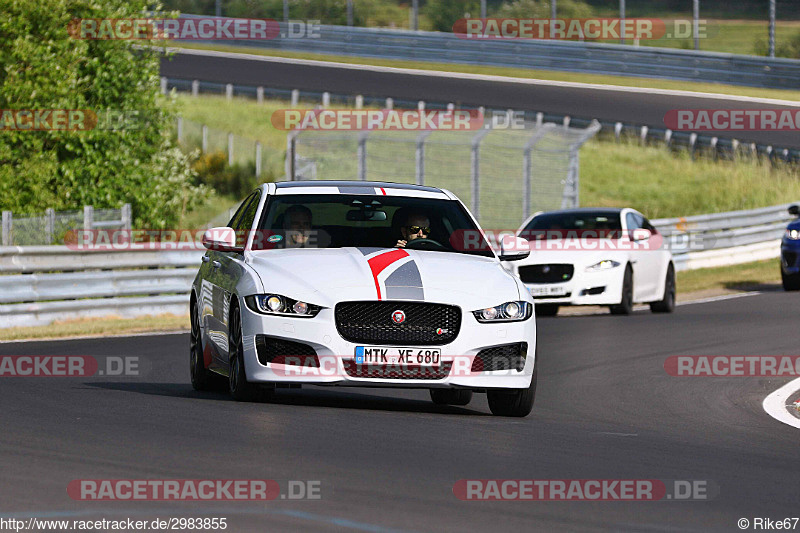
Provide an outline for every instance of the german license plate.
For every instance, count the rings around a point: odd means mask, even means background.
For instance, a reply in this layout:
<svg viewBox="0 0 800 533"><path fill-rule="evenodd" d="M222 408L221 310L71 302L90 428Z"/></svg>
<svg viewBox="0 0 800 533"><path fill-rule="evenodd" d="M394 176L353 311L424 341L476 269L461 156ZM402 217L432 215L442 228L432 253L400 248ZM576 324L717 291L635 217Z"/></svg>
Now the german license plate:
<svg viewBox="0 0 800 533"><path fill-rule="evenodd" d="M441 350L437 348L408 348L390 347L382 346L378 347L372 346L357 346L355 353L355 360L356 364L404 366L411 366L416 367L420 366L439 367L441 360Z"/></svg>
<svg viewBox="0 0 800 533"><path fill-rule="evenodd" d="M537 296L562 296L566 294L566 286L554 286L544 285L546 286L533 287L529 287L530 295Z"/></svg>

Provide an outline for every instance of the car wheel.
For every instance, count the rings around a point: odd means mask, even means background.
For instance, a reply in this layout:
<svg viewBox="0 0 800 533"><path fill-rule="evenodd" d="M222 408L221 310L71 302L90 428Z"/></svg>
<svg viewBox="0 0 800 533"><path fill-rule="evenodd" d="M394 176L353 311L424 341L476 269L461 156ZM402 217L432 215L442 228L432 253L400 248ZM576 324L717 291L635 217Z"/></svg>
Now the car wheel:
<svg viewBox="0 0 800 533"><path fill-rule="evenodd" d="M781 268L781 276L783 289L786 291L795 291L800 290L800 274L785 274Z"/></svg>
<svg viewBox="0 0 800 533"><path fill-rule="evenodd" d="M536 389L538 372L536 368L538 365L538 358L536 359L534 369L530 386L525 389L512 389L507 391L499 390L493 390L487 391L487 398L492 414L497 416L516 417L526 417L531 411L534 404Z"/></svg>
<svg viewBox="0 0 800 533"><path fill-rule="evenodd" d="M241 325L241 316L238 307L235 303L231 308L229 324L229 352L230 356L229 377L229 391L234 400L239 401L253 401L257 399L259 390L256 386L248 382L245 371L243 355L243 341Z"/></svg>
<svg viewBox="0 0 800 533"><path fill-rule="evenodd" d="M430 395L434 404L439 405L446 405L465 406L469 404L472 399L473 393L470 389L430 389Z"/></svg>
<svg viewBox="0 0 800 533"><path fill-rule="evenodd" d="M214 377L210 371L205 368L202 345L202 341L196 305L193 297L190 306L190 321L191 325L190 344L190 369L191 383L194 390L201 391L211 390L214 384L213 379Z"/></svg>
<svg viewBox="0 0 800 533"><path fill-rule="evenodd" d="M663 298L661 301L650 303L650 308L653 313L672 313L675 307L676 291L675 274L673 265L671 262L668 267Z"/></svg>
<svg viewBox="0 0 800 533"><path fill-rule="evenodd" d="M548 304L535 304L535 314L538 316L556 316L559 310L560 305Z"/></svg>
<svg viewBox="0 0 800 533"><path fill-rule="evenodd" d="M621 294L621 303L610 307L611 314L622 315L628 315L632 313L633 309L633 272L631 266L626 264L626 269L624 274L623 283Z"/></svg>

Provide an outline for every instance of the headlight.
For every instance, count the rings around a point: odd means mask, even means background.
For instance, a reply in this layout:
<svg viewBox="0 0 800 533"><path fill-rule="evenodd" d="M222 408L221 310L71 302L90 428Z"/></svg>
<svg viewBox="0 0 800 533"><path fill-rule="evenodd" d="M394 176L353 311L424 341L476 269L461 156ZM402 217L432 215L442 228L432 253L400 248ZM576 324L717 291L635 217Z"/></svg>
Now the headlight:
<svg viewBox="0 0 800 533"><path fill-rule="evenodd" d="M321 310L321 306L316 305L301 301L294 300L281 295L271 294L265 294L263 295L253 295L245 297L245 302L248 308L255 312L263 314L302 317L306 318L315 316Z"/></svg>
<svg viewBox="0 0 800 533"><path fill-rule="evenodd" d="M532 314L533 305L528 302L522 301L512 301L494 307L473 311L473 314L478 321L483 323L492 322L503 322L522 321L528 319Z"/></svg>
<svg viewBox="0 0 800 533"><path fill-rule="evenodd" d="M785 237L791 240L796 240L800 239L800 231L796 229L787 229L785 233Z"/></svg>
<svg viewBox="0 0 800 533"><path fill-rule="evenodd" d="M620 266L619 262L611 260L603 260L599 262L590 266L586 267L585 271L590 272L606 270Z"/></svg>

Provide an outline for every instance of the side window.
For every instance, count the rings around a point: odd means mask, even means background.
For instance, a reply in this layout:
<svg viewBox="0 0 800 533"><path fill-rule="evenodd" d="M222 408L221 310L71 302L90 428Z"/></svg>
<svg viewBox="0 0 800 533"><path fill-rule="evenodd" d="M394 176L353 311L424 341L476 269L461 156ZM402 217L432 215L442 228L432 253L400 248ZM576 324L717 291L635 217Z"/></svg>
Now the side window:
<svg viewBox="0 0 800 533"><path fill-rule="evenodd" d="M253 193L242 202L232 218L227 226L237 230L237 225L238 225L246 208L254 195Z"/></svg>
<svg viewBox="0 0 800 533"><path fill-rule="evenodd" d="M626 218L626 225L629 232L636 229L640 227L638 223L637 218L633 213L627 213Z"/></svg>
<svg viewBox="0 0 800 533"><path fill-rule="evenodd" d="M659 233L657 229L650 223L648 219L644 218L643 221L642 227L648 230L652 233L650 234L656 235Z"/></svg>

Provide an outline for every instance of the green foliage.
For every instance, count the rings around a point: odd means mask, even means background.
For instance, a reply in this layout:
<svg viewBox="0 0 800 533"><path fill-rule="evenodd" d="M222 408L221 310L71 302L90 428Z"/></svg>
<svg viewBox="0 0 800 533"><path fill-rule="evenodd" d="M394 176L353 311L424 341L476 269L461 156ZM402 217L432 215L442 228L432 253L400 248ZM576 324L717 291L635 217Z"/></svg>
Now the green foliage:
<svg viewBox="0 0 800 533"><path fill-rule="evenodd" d="M551 3L547 0L515 0L503 3L497 11L495 16L499 17L520 18L550 18L551 12ZM581 0L557 0L557 18L587 18L592 16L593 12L592 8Z"/></svg>
<svg viewBox="0 0 800 533"><path fill-rule="evenodd" d="M197 175L197 183L213 188L220 195L227 195L239 198L243 198L259 185L267 181L274 181L274 175L272 169L268 169L267 175L260 178L255 178L255 164L251 163L228 166L226 153L217 151L197 157L191 167Z"/></svg>
<svg viewBox="0 0 800 533"><path fill-rule="evenodd" d="M800 59L800 32L790 37L788 40L778 41L776 43L775 55L778 57ZM754 48L754 54L761 56L767 56L769 51L768 37L760 37L755 41Z"/></svg>
<svg viewBox="0 0 800 533"><path fill-rule="evenodd" d="M452 32L452 28L455 22L461 18L480 17L480 3L476 0L429 0L422 10L429 22L433 31Z"/></svg>
<svg viewBox="0 0 800 533"><path fill-rule="evenodd" d="M100 208L118 207L125 203L132 203L136 224L144 227L163 228L176 223L181 213L203 198L205 190L194 185L188 158L172 145L168 132L174 117L174 101L159 97L159 51L155 49L135 49L132 42L119 40L77 40L68 35L68 25L73 18L125 18L139 16L153 4L142 0L0 0L0 109L73 109L92 110L101 116L108 111L122 111L136 118L122 127L99 127L85 131L0 131L0 207L19 213L41 212L49 206L59 210L78 209L87 204ZM138 40L139 45L155 44Z"/></svg>

